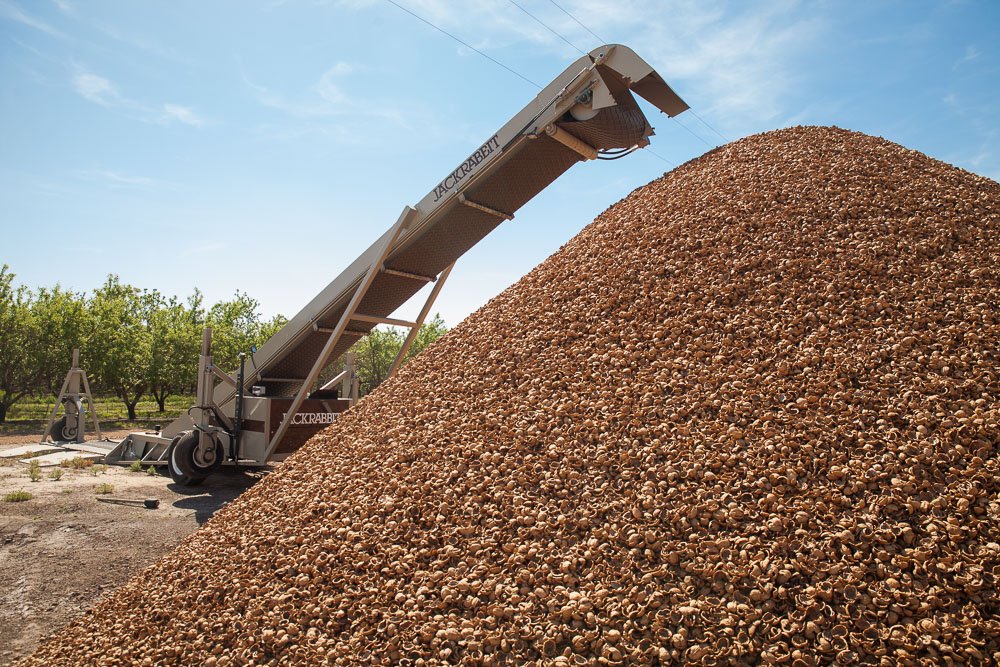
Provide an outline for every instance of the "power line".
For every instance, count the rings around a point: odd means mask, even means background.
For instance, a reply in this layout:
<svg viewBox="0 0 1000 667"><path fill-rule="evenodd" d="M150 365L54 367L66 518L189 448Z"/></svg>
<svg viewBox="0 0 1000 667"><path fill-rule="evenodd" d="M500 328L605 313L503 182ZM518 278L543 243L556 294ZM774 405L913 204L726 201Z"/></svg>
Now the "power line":
<svg viewBox="0 0 1000 667"><path fill-rule="evenodd" d="M393 5L429 26L449 37L460 44L470 49L504 69L541 90L542 86L499 61L428 20L422 17L400 4L394 0L385 0Z"/></svg>
<svg viewBox="0 0 1000 667"><path fill-rule="evenodd" d="M581 50L564 37L519 4L513 0L509 0L509 2L568 44L572 47L577 49L582 54L587 55ZM550 2L570 17L601 42L603 42L603 40L572 15L552 0ZM623 151L613 157L599 157L598 159L612 160L621 158L635 151L637 147L633 147L632 149ZM648 148L646 149L657 158L665 163L672 168L676 168L675 164ZM694 135L703 141L700 136Z"/></svg>
<svg viewBox="0 0 1000 667"><path fill-rule="evenodd" d="M667 164L672 168L676 168L677 165L653 151L647 146L644 150L649 153L656 157Z"/></svg>
<svg viewBox="0 0 1000 667"><path fill-rule="evenodd" d="M697 119L704 125L712 131L726 142L730 142L728 138L699 116L693 109L689 109L696 119Z"/></svg>
<svg viewBox="0 0 1000 667"><path fill-rule="evenodd" d="M710 143L705 139L684 124L680 122L676 116L671 118L680 126L693 136L711 148L715 148L717 146Z"/></svg>
<svg viewBox="0 0 1000 667"><path fill-rule="evenodd" d="M599 41L602 45L606 41L604 40L578 19L554 0L549 0L551 3ZM672 168L676 168L676 165L651 149L647 146L645 150ZM557 33L521 7L514 0L510 0L510 2L521 9L530 16L554 33L559 34ZM693 132L688 128L682 124L680 125L686 129L686 130L711 147L703 138ZM569 42L564 37L563 40Z"/></svg>
<svg viewBox="0 0 1000 667"><path fill-rule="evenodd" d="M581 27L602 43L606 42L577 18L554 0L549 0L551 3L574 21ZM720 137L725 142L729 142L728 138L706 121L699 116L694 110L689 108L689 110L693 116L710 130ZM714 148L714 146L674 117L673 119L688 132L707 145Z"/></svg>
<svg viewBox="0 0 1000 667"><path fill-rule="evenodd" d="M607 43L589 28L576 18L576 17L553 0L549 0L550 2L568 16L585 30L598 40L600 44Z"/></svg>
<svg viewBox="0 0 1000 667"><path fill-rule="evenodd" d="M394 0L385 0L391 4L438 31L444 34L458 43L468 48L537 88L542 89L540 85L508 66L469 44L455 35L417 14ZM573 48L586 56L586 53L513 0L509 0L512 4ZM549 1L603 44L604 40L581 22L573 15L553 0ZM651 154L671 167L676 168L675 164L647 147L646 150ZM686 130L694 136L711 147L709 143L686 126L678 122ZM709 126L713 131L718 132Z"/></svg>
<svg viewBox="0 0 1000 667"><path fill-rule="evenodd" d="M562 35L549 26L522 6L513 0L508 1L535 21L544 27L550 32L583 55L587 55L585 51L582 50Z"/></svg>

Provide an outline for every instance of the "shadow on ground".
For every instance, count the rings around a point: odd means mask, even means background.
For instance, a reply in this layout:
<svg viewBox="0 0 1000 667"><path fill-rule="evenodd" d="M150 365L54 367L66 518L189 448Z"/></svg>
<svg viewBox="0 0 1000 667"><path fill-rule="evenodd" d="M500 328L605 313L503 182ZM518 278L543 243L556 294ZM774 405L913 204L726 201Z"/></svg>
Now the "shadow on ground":
<svg viewBox="0 0 1000 667"><path fill-rule="evenodd" d="M174 507L195 511L195 519L200 526L213 516L215 512L229 503L255 484L266 475L267 471L224 468L213 474L201 484L196 486L182 486L172 483L167 486L172 492L186 496L171 503Z"/></svg>

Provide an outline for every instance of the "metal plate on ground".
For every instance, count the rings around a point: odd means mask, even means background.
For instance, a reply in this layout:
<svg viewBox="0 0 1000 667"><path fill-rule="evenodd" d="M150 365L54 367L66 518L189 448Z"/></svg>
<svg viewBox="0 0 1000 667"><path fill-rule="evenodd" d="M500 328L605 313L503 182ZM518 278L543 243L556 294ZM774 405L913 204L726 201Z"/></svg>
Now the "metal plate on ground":
<svg viewBox="0 0 1000 667"><path fill-rule="evenodd" d="M103 456L109 453L118 446L119 443L115 441L102 440L77 444L78 443L70 443L65 445L65 449L96 454Z"/></svg>
<svg viewBox="0 0 1000 667"><path fill-rule="evenodd" d="M98 454L84 453L76 451L63 451L21 460L21 462L29 465L33 462L37 461L41 467L52 467L61 465L64 462L70 461L77 458L95 461L103 459L103 454Z"/></svg>
<svg viewBox="0 0 1000 667"><path fill-rule="evenodd" d="M55 452L63 451L63 447L47 444L27 444L0 452L0 458L16 458L32 454L38 455Z"/></svg>

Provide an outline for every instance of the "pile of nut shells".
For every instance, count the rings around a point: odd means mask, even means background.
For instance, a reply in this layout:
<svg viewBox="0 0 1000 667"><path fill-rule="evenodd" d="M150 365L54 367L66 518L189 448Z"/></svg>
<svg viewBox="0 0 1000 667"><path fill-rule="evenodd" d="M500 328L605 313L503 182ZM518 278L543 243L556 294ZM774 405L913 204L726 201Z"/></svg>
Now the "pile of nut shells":
<svg viewBox="0 0 1000 667"><path fill-rule="evenodd" d="M668 664L995 664L1000 654L1000 185L881 139L834 128L805 127L753 136L714 150L630 194L515 285L484 306L156 564L50 639L24 664L271 664L663 665Z"/></svg>

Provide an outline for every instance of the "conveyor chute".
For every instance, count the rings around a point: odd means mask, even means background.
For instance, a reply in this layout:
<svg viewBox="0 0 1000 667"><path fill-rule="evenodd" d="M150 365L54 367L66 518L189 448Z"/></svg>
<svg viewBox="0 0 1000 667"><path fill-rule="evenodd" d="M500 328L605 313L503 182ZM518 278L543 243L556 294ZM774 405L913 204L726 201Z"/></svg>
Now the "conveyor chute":
<svg viewBox="0 0 1000 667"><path fill-rule="evenodd" d="M604 45L573 63L514 117L450 171L413 207L405 207L397 222L255 353L242 384L245 392L252 386L263 387L263 396L242 396L243 419L257 430L241 430L236 448L238 462L261 464L301 444L314 430L298 438L289 436L301 420L294 416L313 400L308 397L321 370L430 282L437 282L417 321L403 324L419 326L456 260L577 162L646 146L653 131L632 93L640 95L670 117L689 108L645 61L623 45ZM197 447L211 458L215 442L229 448L235 411L236 381L214 384L210 353L203 362L206 387L199 397L200 409L168 425L160 435L134 434L119 449L151 463L169 460L166 445L191 432L199 435ZM332 413L344 408L326 403Z"/></svg>

